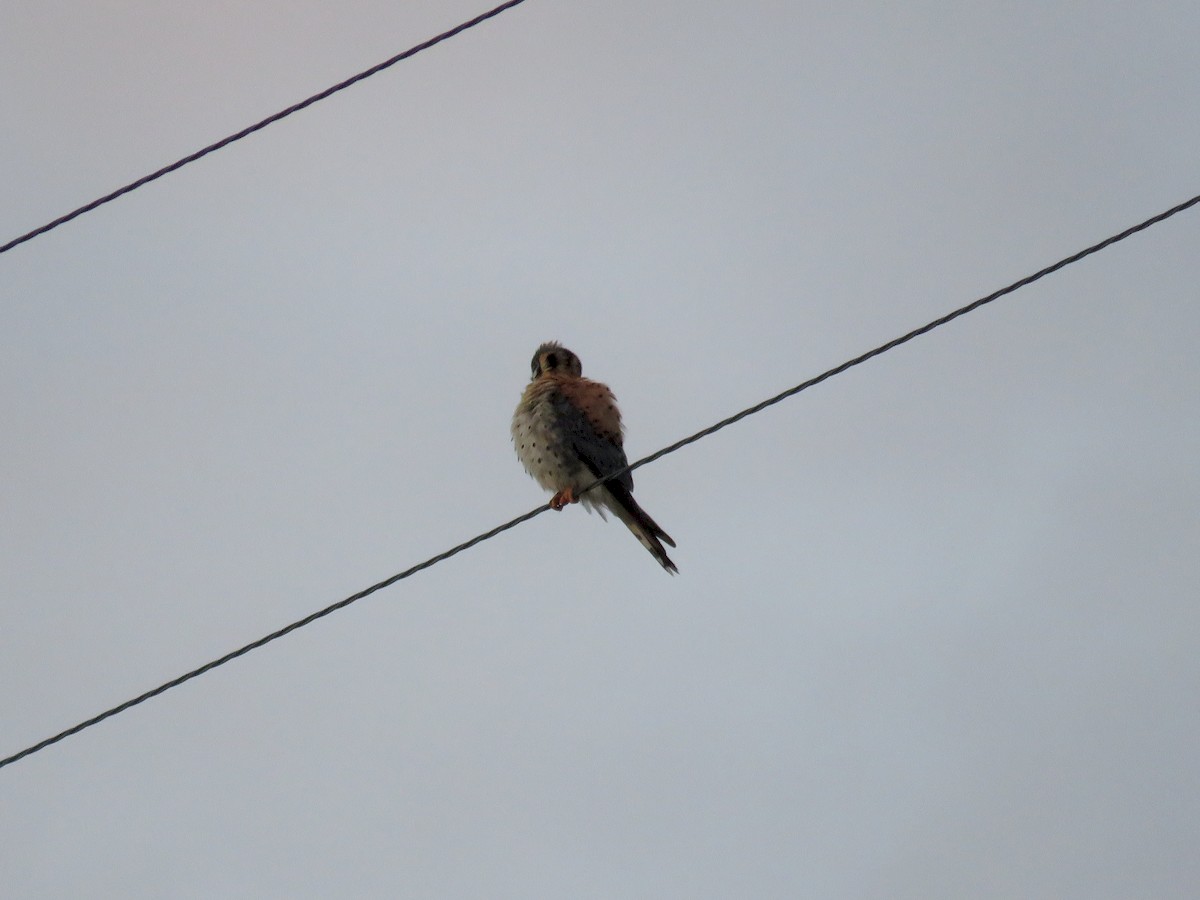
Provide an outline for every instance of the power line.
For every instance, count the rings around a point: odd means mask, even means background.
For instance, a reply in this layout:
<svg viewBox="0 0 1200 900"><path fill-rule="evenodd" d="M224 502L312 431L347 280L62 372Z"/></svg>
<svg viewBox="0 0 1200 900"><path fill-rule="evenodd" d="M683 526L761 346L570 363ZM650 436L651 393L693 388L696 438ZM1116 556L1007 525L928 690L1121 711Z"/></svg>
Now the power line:
<svg viewBox="0 0 1200 900"><path fill-rule="evenodd" d="M510 0L500 5L404 51L378 64L278 112L260 121L199 150L24 234L19 236L0 246L0 254L53 229L183 167L215 151L219 150L307 107L467 30L520 4L526 0Z"/></svg>
<svg viewBox="0 0 1200 900"><path fill-rule="evenodd" d="M928 323L684 438L588 485L581 493L620 475L646 465L888 351L1129 237L1200 203L1200 194L1165 211ZM0 761L0 769L229 662L412 575L447 559L547 511L551 507L547 504L530 511L316 612L60 732Z"/></svg>
<svg viewBox="0 0 1200 900"><path fill-rule="evenodd" d="M1200 194L1161 213L1004 287L867 352L826 371L819 375L742 411L650 455L629 466L630 471L660 458L828 379L952 321L957 318L1106 248L1200 203Z"/></svg>

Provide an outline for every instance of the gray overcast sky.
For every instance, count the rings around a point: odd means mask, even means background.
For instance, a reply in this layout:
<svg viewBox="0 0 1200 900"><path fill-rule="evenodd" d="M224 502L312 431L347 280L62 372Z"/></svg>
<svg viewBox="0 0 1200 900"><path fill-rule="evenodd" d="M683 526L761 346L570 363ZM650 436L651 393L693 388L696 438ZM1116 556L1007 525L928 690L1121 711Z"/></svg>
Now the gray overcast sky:
<svg viewBox="0 0 1200 900"><path fill-rule="evenodd" d="M531 2L215 155L0 257L0 413L5 427L0 509L0 754L4 756L524 511L546 498L515 460L507 429L536 345L557 337L619 396L636 458L1187 198L1200 190L1200 7L1195 2L1097 3ZM1200 892L1200 212L1191 211L636 473L638 499L679 543L671 579L621 526L573 508L539 519L0 772L0 862L8 895L23 897L420 897L1189 898ZM11 4L0 32L0 239L10 238L482 11L480 2L68 2Z"/></svg>

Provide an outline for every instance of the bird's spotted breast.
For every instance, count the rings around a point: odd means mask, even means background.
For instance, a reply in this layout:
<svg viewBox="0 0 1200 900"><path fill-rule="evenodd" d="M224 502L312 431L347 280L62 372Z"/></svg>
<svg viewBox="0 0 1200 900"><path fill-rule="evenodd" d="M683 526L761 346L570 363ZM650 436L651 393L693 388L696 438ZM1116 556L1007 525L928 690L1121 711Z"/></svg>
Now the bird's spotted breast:
<svg viewBox="0 0 1200 900"><path fill-rule="evenodd" d="M563 429L559 420L558 407L564 400L554 379L544 378L531 383L525 392L513 418L511 430L517 454L525 469L546 490L559 491L571 486L578 486L588 474L568 443L569 436Z"/></svg>

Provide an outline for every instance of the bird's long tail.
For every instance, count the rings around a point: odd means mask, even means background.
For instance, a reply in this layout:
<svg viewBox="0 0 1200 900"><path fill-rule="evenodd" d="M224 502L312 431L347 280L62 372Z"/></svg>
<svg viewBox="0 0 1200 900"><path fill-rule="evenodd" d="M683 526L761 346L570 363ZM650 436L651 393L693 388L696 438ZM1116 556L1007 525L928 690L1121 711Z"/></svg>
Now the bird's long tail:
<svg viewBox="0 0 1200 900"><path fill-rule="evenodd" d="M609 493L613 501L609 508L629 529L639 541L669 573L674 574L679 571L667 554L663 544L675 547L675 542L637 503L628 489L614 479L603 486Z"/></svg>

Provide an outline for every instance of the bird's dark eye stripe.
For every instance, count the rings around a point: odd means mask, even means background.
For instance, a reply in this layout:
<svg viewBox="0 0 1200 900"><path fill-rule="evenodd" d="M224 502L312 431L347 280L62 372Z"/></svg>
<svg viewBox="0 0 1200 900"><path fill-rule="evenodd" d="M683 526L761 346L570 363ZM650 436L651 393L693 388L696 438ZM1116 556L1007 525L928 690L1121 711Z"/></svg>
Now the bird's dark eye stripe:
<svg viewBox="0 0 1200 900"><path fill-rule="evenodd" d="M551 353L547 355L546 360L547 367L551 369L557 368L558 364L558 359L555 353Z"/></svg>

